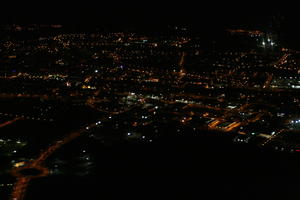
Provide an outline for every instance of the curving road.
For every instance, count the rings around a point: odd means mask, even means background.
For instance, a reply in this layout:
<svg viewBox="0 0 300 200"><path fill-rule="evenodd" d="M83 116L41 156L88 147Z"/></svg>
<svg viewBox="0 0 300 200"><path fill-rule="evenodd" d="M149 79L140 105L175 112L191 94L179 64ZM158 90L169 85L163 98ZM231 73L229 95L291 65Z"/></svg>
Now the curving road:
<svg viewBox="0 0 300 200"><path fill-rule="evenodd" d="M49 174L49 170L44 166L43 167L43 162L53 153L64 145L72 141L96 126L97 126L98 123L92 123L87 125L83 128L71 133L63 138L61 140L57 141L46 149L41 152L39 156L35 159L27 163L23 166L14 168L11 170L11 174L17 178L16 182L12 190L11 196L11 200L22 200L25 194L27 187L29 183L32 179L41 177L46 176ZM36 175L26 175L21 172L26 169L29 169L38 170L40 173Z"/></svg>
<svg viewBox="0 0 300 200"><path fill-rule="evenodd" d="M4 127L5 126L9 125L23 118L19 117L18 117L9 121L3 122L5 123L0 124L0 128Z"/></svg>

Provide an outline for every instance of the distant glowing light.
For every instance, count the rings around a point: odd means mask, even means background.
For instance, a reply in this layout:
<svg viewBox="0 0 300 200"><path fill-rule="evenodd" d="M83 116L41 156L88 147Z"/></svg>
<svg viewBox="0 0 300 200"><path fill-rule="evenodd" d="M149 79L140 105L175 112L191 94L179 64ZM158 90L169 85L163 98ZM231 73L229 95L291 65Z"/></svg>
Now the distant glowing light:
<svg viewBox="0 0 300 200"><path fill-rule="evenodd" d="M274 131L270 134L273 135L275 134L275 131Z"/></svg>
<svg viewBox="0 0 300 200"><path fill-rule="evenodd" d="M25 165L25 162L23 161L21 162L15 163L14 167L20 167Z"/></svg>

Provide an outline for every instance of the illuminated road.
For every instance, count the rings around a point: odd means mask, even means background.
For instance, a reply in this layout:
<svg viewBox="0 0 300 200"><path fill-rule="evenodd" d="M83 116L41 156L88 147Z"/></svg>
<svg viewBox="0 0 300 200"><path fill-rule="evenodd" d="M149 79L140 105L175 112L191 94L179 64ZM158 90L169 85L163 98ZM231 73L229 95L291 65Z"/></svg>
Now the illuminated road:
<svg viewBox="0 0 300 200"><path fill-rule="evenodd" d="M186 74L186 70L185 72L184 66L186 54L186 52L182 52L180 59L178 64L179 64L180 69L179 76L179 80L181 80Z"/></svg>
<svg viewBox="0 0 300 200"><path fill-rule="evenodd" d="M275 68L281 68L282 65L286 63L287 63L287 58L292 54L284 54L274 65Z"/></svg>
<svg viewBox="0 0 300 200"><path fill-rule="evenodd" d="M21 178L17 178L17 182L15 184L12 192L11 197L12 200L16 200L23 199L24 195L28 185L31 178L25 177L19 177Z"/></svg>
<svg viewBox="0 0 300 200"><path fill-rule="evenodd" d="M21 167L16 167L11 170L11 174L15 176L17 180L16 181L12 190L11 196L11 200L22 200L25 194L27 187L29 183L32 179L41 177L46 176L49 174L49 170L45 167L43 166L43 162L52 154L61 147L67 143L71 142L72 141L88 131L89 130L97 126L97 123L93 123L88 125L83 128L71 133L60 140L57 141L46 149L42 151L38 157L36 159L32 160ZM22 174L22 171L26 169L31 169L38 170L40 173L36 175L26 175Z"/></svg>
<svg viewBox="0 0 300 200"><path fill-rule="evenodd" d="M282 133L286 131L287 130L283 129L279 131L275 134L274 135L270 135L272 136L270 137L260 145L264 146L275 138Z"/></svg>
<svg viewBox="0 0 300 200"><path fill-rule="evenodd" d="M264 82L263 88L269 88L271 83L272 83L273 78L273 74L269 73L267 73L267 78L265 84Z"/></svg>
<svg viewBox="0 0 300 200"><path fill-rule="evenodd" d="M5 123L0 124L0 128L4 127L5 126L9 125L23 118L19 117L18 117L9 121L3 122Z"/></svg>
<svg viewBox="0 0 300 200"><path fill-rule="evenodd" d="M41 98L46 100L50 98L49 97L48 95L30 94L23 94L7 93L0 93L0 98Z"/></svg>
<svg viewBox="0 0 300 200"><path fill-rule="evenodd" d="M181 67L181 70L185 70L183 68L185 60L186 53L184 51L181 55L179 62L179 66Z"/></svg>

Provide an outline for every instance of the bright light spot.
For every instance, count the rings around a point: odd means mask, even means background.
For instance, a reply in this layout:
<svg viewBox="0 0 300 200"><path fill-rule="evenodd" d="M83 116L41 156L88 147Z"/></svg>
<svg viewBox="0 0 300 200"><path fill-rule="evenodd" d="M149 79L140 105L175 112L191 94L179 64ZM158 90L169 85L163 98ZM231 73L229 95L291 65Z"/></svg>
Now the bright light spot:
<svg viewBox="0 0 300 200"><path fill-rule="evenodd" d="M262 45L265 46L265 42L262 42Z"/></svg>
<svg viewBox="0 0 300 200"><path fill-rule="evenodd" d="M275 134L275 131L274 131L270 134L273 135Z"/></svg>
<svg viewBox="0 0 300 200"><path fill-rule="evenodd" d="M132 135L132 133L127 133L128 136Z"/></svg>
<svg viewBox="0 0 300 200"><path fill-rule="evenodd" d="M95 73L98 73L98 70L95 70Z"/></svg>
<svg viewBox="0 0 300 200"><path fill-rule="evenodd" d="M71 83L70 82L66 82L66 86L69 87L71 86Z"/></svg>
<svg viewBox="0 0 300 200"><path fill-rule="evenodd" d="M20 167L25 165L25 162L23 161L21 162L15 163L14 167L15 166L16 167Z"/></svg>

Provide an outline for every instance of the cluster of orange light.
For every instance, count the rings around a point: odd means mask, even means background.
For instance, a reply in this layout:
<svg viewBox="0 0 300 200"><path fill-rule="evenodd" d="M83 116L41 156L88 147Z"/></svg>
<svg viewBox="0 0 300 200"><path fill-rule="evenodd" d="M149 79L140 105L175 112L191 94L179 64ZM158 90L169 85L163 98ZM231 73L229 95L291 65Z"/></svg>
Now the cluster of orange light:
<svg viewBox="0 0 300 200"><path fill-rule="evenodd" d="M234 29L228 29L227 31L231 33L231 34L235 34L239 33L240 34L255 35L259 35L259 36L264 34L264 33L258 30L252 30L254 31L248 30L238 29L232 30Z"/></svg>

